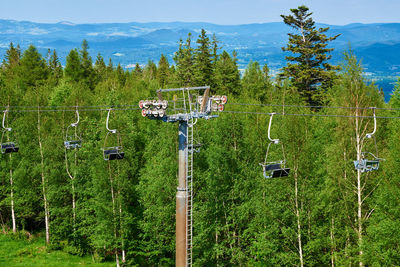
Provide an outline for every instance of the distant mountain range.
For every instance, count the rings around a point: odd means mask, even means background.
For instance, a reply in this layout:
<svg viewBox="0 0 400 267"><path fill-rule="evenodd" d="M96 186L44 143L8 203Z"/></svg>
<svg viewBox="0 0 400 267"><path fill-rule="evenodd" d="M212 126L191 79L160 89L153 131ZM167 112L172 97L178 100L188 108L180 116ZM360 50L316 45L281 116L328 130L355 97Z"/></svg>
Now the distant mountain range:
<svg viewBox="0 0 400 267"><path fill-rule="evenodd" d="M236 25L219 25L207 23L187 23L183 22L157 23L136 23L76 24L68 22L62 22L51 24L9 20L0 20L0 57L3 58L5 52L11 42L18 44L24 49L30 44L34 44L44 55L48 48L56 50L63 64L67 55L71 49L80 47L83 39L89 41L90 53L95 61L96 53L101 53L107 62L110 57L114 63L118 63L127 68L132 67L135 63L144 64L149 60L158 61L162 53L166 55L172 64L173 53L178 49L178 42L181 37L185 41L190 31L196 39L203 27L210 35L215 33L222 49L231 52L237 50L239 67L244 69L250 60L257 61L262 65L267 64L272 71L277 71L286 64L284 60L285 54L280 48L286 44L288 39L287 34L292 30L281 22L271 23ZM329 46L334 48L332 63L337 64L342 60L342 53L350 48L354 50L358 58L362 60L367 75L379 80L385 79L392 83L395 77L400 75L400 23L387 23L365 24L356 23L342 26L321 24L317 24L317 27L330 27L328 35L342 34Z"/></svg>

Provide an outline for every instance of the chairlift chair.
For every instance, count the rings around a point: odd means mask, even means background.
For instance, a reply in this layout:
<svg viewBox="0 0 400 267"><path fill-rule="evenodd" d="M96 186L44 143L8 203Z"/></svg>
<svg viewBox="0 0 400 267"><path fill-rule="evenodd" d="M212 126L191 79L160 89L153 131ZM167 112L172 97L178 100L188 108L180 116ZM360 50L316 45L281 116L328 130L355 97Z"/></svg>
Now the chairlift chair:
<svg viewBox="0 0 400 267"><path fill-rule="evenodd" d="M122 147L116 146L118 147L107 147L103 149L103 152L104 160L116 160L123 159L124 157L124 152L122 151Z"/></svg>
<svg viewBox="0 0 400 267"><path fill-rule="evenodd" d="M6 141L4 140L6 137L8 132L10 137L10 133L12 133L12 128L9 128L5 127L5 121L6 115L8 111L8 107L7 110L4 111L2 123L2 134L0 143L1 145L1 152L2 154L15 153L19 151L19 147L17 141L16 142L16 137L14 134L14 141Z"/></svg>
<svg viewBox="0 0 400 267"><path fill-rule="evenodd" d="M283 157L283 160L268 162L268 157L269 151L271 144L279 144L279 139L271 139L270 136L270 131L272 120L273 115L277 113L270 113L270 118L268 130L268 138L270 142L268 146L264 162L263 163L259 163L263 168L263 175L266 179L273 178L284 177L288 176L290 172L290 168L286 168L285 165L286 162L284 152L283 144L281 144Z"/></svg>
<svg viewBox="0 0 400 267"><path fill-rule="evenodd" d="M362 172L366 172L375 171L379 169L380 160L381 161L386 160L377 156L376 156L370 152L361 152L361 158L360 160L356 160L354 161L354 165L356 170L360 170ZM378 155L378 151L375 137L374 135L376 131L377 126L375 110L376 109L374 106L373 110L374 124L374 128L372 133L367 133L365 137L363 138L373 138L375 143L376 155ZM366 157L369 156L369 159Z"/></svg>
<svg viewBox="0 0 400 267"><path fill-rule="evenodd" d="M2 154L15 153L19 151L19 146L14 142L4 142L6 143L1 143L1 152Z"/></svg>
<svg viewBox="0 0 400 267"><path fill-rule="evenodd" d="M69 125L66 130L66 134L64 142L64 145L66 149L76 149L81 148L82 144L82 140L80 136L77 135L78 124L80 120L78 109L77 107L76 110L77 120L76 122ZM71 128L75 128L75 132L73 135L69 135L69 131Z"/></svg>
<svg viewBox="0 0 400 267"><path fill-rule="evenodd" d="M356 170L360 170L361 172L365 172L374 171L379 169L379 165L380 161L384 160L384 159L376 157L375 155L369 152L362 152L362 159L359 161L355 160L354 163ZM366 159L366 155L371 155L372 159Z"/></svg>
<svg viewBox="0 0 400 267"><path fill-rule="evenodd" d="M118 133L116 129L109 129L108 124L109 120L109 116L112 109L110 108L108 111L106 123L106 128L108 131L105 139L103 149L102 147L103 153L103 159L107 161L110 160L118 160L123 159L125 154L124 155L123 147L122 147L120 134ZM115 146L105 146L107 145L107 141L110 135L115 135L117 140L117 145Z"/></svg>

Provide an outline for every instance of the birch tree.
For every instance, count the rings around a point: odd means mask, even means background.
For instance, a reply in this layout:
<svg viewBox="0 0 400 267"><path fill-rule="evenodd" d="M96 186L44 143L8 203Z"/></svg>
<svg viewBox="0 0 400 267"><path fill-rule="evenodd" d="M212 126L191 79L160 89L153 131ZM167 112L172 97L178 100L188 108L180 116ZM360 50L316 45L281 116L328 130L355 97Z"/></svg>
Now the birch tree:
<svg viewBox="0 0 400 267"><path fill-rule="evenodd" d="M352 243L351 233L346 243L346 247L357 246L357 255L356 259L360 267L366 264L364 257L365 238L366 234L365 230L369 219L374 214L374 208L368 205L368 200L373 196L375 191L380 184L380 179L375 172L362 172L361 169L354 169L353 160L361 161L362 157L362 152L371 151L376 155L374 141L370 139L366 138L366 134L372 132L374 128L374 122L372 118L373 113L371 107L382 106L383 100L379 92L374 85L367 85L362 75L362 68L360 64L352 53L348 51L345 55L346 62L343 66L343 72L340 80L337 86L333 90L334 97L333 102L334 105L341 105L348 108L337 112L341 115L353 116L347 119L337 119L337 125L335 129L335 139L336 155L330 155L336 158L340 155L336 151L342 151L341 159L337 159L336 170L331 170L332 174L334 173L336 182L342 198L341 202L346 211L347 223L353 231L355 239L355 244ZM379 130L379 120L378 122L378 132Z"/></svg>

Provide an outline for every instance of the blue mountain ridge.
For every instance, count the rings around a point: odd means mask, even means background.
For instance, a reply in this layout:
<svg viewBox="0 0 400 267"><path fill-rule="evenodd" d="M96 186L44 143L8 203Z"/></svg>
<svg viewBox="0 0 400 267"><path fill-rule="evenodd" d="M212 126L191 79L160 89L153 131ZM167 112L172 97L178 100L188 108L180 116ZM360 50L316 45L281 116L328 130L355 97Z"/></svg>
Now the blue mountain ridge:
<svg viewBox="0 0 400 267"><path fill-rule="evenodd" d="M188 33L192 32L193 38L197 38L202 28L206 29L208 34L215 34L223 50L230 52L237 51L239 67L243 69L251 61L257 61L261 64L267 64L274 73L285 65L285 54L281 48L286 44L288 39L287 34L293 30L281 22L245 24L241 25L222 25L200 22L157 22L141 23L137 22L119 23L74 24L69 22L49 23L37 23L28 21L0 20L0 55L3 59L6 50L11 42L18 44L24 49L30 44L34 44L44 55L49 49L56 49L63 64L67 55L71 49L80 47L82 40L86 39L89 43L89 51L94 58L100 52L105 59L111 58L114 62L128 68L136 63L146 64L148 60L157 61L162 53L166 55L170 63L173 63L173 54L178 48L179 39L186 40ZM395 77L400 75L400 53L396 53L400 46L400 23L376 23L370 24L352 23L354 24L341 25L316 24L316 27L329 27L328 36L341 35L329 45L335 49L332 55L332 63L337 64L341 62L343 52L351 48L363 63L366 72L374 79L379 81L382 77L390 80L389 84L394 81Z"/></svg>

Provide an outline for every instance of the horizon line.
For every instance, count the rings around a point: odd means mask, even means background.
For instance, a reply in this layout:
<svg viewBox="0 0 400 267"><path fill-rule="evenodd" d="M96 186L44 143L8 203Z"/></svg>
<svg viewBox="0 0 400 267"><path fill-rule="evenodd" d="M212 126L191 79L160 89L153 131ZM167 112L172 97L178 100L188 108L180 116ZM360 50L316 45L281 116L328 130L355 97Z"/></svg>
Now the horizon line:
<svg viewBox="0 0 400 267"><path fill-rule="evenodd" d="M274 24L278 23L282 24L285 22L281 21L259 22L246 23L238 24L220 24L211 22L201 21L154 21L143 22L141 21L111 22L87 22L77 23L70 21L66 20L62 20L55 22L41 22L29 20L20 20L5 18L0 18L0 20L6 21L19 22L28 22L38 24L61 24L73 26L82 25L88 25L111 24L128 24L132 23L145 24L159 23L163 24L174 23L200 24L209 24L219 26L232 26L251 25ZM346 26L356 24L364 25L385 24L400 24L400 22L372 22L370 23L354 22L343 24L333 24L322 22L315 21L315 24L320 24L334 26Z"/></svg>

